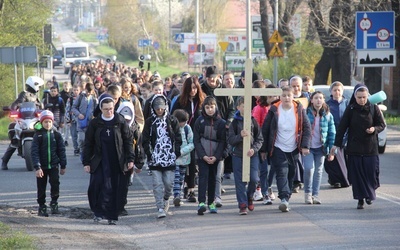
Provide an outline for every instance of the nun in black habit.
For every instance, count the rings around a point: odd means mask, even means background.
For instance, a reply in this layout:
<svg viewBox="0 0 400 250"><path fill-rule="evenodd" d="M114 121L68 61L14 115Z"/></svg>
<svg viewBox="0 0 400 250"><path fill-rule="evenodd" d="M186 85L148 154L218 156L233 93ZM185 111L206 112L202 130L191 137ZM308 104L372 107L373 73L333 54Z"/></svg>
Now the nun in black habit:
<svg viewBox="0 0 400 250"><path fill-rule="evenodd" d="M336 135L334 146L330 152L335 153L336 147L341 147L344 134L348 128L348 138L346 152L348 156L348 160L347 164L349 181L352 186L353 198L358 200L357 209L364 209L364 199L369 206L376 198L375 190L380 186L379 179L379 164L378 141L378 134L386 127L383 116L379 108L376 104L371 104L368 99L369 93L368 88L363 84L359 84L355 86L353 94L340 122Z"/></svg>
<svg viewBox="0 0 400 250"><path fill-rule="evenodd" d="M133 135L130 131L129 127L124 118L118 114L114 114L114 102L112 97L108 94L104 94L100 97L99 106L102 114L90 121L88 128L85 135L85 140L83 156L83 163L85 171L91 174L88 192L88 196L90 207L94 214L94 221L97 223L103 219L107 219L109 225L115 225L118 218L118 212L121 208L120 207L123 188L125 184L123 176L125 171L130 170L134 167Z"/></svg>

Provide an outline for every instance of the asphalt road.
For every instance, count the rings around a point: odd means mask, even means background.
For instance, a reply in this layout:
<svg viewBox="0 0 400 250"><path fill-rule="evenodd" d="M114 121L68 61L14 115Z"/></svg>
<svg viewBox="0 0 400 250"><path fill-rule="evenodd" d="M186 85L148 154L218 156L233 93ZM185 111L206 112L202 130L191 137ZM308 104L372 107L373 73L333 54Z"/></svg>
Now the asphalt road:
<svg viewBox="0 0 400 250"><path fill-rule="evenodd" d="M364 210L356 210L357 201L353 200L351 188L331 189L327 183L327 176L324 172L320 195L322 205L304 205L304 193L293 194L290 201L291 211L285 214L278 210L279 201L275 201L273 205L265 206L260 202L256 202L255 210L246 216L239 216L236 200L233 179L225 180L223 184L227 192L222 196L223 204L216 215L207 213L202 217L196 214L197 204L187 202L180 208L171 207L167 217L163 219L157 219L151 179L145 171L135 177L129 192L127 209L130 215L120 218L117 226L102 226L94 225L90 217L76 218L69 216L71 210L89 211L86 193L90 176L84 172L78 158L73 156L72 147L67 147L68 166L66 174L61 177L61 192L59 202L62 215L58 217L40 218L33 214L33 221L46 229L51 222L52 226L47 233L48 240L56 239L62 243L67 231L72 231L76 233L74 245L59 245L63 249L98 248L100 239L93 236L94 232L115 241L115 245L104 245L104 248L137 249L308 249L400 249L400 146L400 129L392 127L388 131L388 141L385 154L381 155L381 186L377 191L377 200L370 206L366 206ZM15 154L9 163L9 171L0 171L0 211L6 207L22 208L33 212L37 210L36 197L36 185L34 173L26 171L23 159ZM97 244L81 243L78 234L86 238L90 235ZM56 68L55 72L60 78L67 76L60 74L62 68ZM0 152L4 152L7 145L4 141L0 146ZM53 231L56 227L60 231ZM6 219L0 216L0 220Z"/></svg>

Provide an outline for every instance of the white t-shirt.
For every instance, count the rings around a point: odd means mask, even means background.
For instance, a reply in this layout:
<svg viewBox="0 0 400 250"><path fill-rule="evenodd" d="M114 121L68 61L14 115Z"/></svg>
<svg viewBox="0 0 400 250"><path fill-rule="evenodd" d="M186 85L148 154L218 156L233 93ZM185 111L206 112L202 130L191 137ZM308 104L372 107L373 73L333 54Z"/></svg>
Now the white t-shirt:
<svg viewBox="0 0 400 250"><path fill-rule="evenodd" d="M297 148L296 141L296 119L293 106L288 110L284 110L280 104L278 110L278 124L277 135L275 143L275 146L279 148L284 152L292 152Z"/></svg>

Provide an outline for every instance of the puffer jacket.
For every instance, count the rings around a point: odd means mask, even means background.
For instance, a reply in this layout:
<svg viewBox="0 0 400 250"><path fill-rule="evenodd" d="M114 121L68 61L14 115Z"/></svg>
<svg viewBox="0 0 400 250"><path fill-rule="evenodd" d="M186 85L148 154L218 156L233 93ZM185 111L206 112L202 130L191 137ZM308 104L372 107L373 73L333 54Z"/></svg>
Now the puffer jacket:
<svg viewBox="0 0 400 250"><path fill-rule="evenodd" d="M320 118L320 128L321 142L323 146L324 154L328 154L334 143L335 139L336 132L334 119L332 114L330 113L323 112L322 116ZM310 125L314 124L315 116L313 111L311 107L307 107L307 115L310 121Z"/></svg>
<svg viewBox="0 0 400 250"><path fill-rule="evenodd" d="M278 107L283 103L280 101L278 101L271 105L265 121L262 128L262 132L264 139L264 143L260 151L261 152L268 152L271 157L275 143L277 135L279 114L278 111ZM302 105L298 101L293 101L296 117L296 126L295 128L297 149L301 150L301 148L310 148L311 144L311 129L310 122Z"/></svg>
<svg viewBox="0 0 400 250"><path fill-rule="evenodd" d="M65 169L67 164L64 141L61 134L57 131L53 129L49 131L43 128L40 123L38 130L35 133L33 139L31 151L31 155L34 168L37 170L40 168L45 169L49 169L57 167L60 165L61 169Z"/></svg>

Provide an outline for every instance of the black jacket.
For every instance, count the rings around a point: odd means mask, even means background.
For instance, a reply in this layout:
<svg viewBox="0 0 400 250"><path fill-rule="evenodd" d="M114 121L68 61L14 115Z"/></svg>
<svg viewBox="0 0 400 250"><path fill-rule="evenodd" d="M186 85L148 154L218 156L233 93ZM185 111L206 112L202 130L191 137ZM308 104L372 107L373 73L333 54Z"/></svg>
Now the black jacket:
<svg viewBox="0 0 400 250"><path fill-rule="evenodd" d="M11 109L13 110L17 110L15 109L19 108L19 105L24 102L34 102L36 106L39 110L43 109L43 106L41 102L38 97L37 93L32 93L35 91L31 90L30 92L30 88L26 88L28 89L25 91L23 91L19 94L17 99L11 104Z"/></svg>
<svg viewBox="0 0 400 250"><path fill-rule="evenodd" d="M101 115L91 120L85 134L85 138L83 156L83 162L82 160L83 166L90 165L91 173L95 171L100 164L102 159L102 153L100 133L105 126L104 122L101 118ZM115 135L115 145L118 156L119 162L120 171L124 171L128 170L124 167L130 162L134 162L133 133L131 133L129 126L125 121L122 115L116 114L114 116L115 124L113 128Z"/></svg>
<svg viewBox="0 0 400 250"><path fill-rule="evenodd" d="M67 164L64 141L60 133L53 129L49 131L43 128L35 132L33 139L31 151L31 155L34 168L37 170L40 168L44 169L48 169L58 167L60 164L61 169L65 169Z"/></svg>

